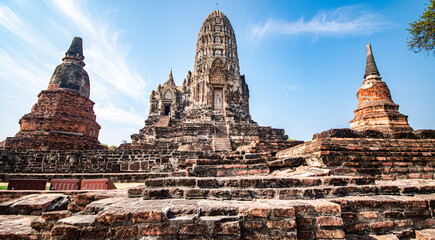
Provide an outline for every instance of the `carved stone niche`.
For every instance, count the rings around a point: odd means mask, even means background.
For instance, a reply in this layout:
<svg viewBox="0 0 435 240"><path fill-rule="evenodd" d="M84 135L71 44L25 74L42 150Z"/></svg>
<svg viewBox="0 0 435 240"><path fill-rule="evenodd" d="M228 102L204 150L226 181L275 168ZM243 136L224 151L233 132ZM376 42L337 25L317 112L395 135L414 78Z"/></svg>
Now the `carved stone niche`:
<svg viewBox="0 0 435 240"><path fill-rule="evenodd" d="M219 58L216 58L213 62L210 71L210 81L212 85L219 84L226 84L227 82L227 76L223 61Z"/></svg>
<svg viewBox="0 0 435 240"><path fill-rule="evenodd" d="M218 111L223 111L224 107L225 98L224 89L224 85L222 84L213 84L213 110Z"/></svg>

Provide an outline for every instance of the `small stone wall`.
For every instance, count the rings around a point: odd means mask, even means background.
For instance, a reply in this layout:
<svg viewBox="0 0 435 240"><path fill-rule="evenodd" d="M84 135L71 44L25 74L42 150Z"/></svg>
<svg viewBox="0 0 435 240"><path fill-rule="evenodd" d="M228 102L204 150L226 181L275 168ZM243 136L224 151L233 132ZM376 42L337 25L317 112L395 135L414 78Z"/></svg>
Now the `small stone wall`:
<svg viewBox="0 0 435 240"><path fill-rule="evenodd" d="M171 172L176 170L180 164L187 162L191 159L197 159L200 152L170 152L150 150L113 151L107 150L79 151L17 151L0 150L0 173L99 173L142 172Z"/></svg>
<svg viewBox="0 0 435 240"><path fill-rule="evenodd" d="M283 158L301 156L306 158L308 165L315 166L325 166L331 169L336 174L368 174L373 176L377 179L382 179L387 180L409 178L416 178L435 179L435 138L419 139L417 134L407 134L407 137L414 136L414 139L408 138L385 138L385 136L372 134L371 137L352 136L348 135L356 132L349 132L343 135L343 132L332 133L332 130L316 135L314 140L277 153L277 157Z"/></svg>

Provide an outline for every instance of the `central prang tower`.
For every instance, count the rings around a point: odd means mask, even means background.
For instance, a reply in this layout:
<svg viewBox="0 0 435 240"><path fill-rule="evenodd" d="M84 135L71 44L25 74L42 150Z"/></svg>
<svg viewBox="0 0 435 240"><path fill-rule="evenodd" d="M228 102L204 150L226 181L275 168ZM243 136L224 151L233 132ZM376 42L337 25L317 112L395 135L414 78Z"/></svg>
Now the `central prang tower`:
<svg viewBox="0 0 435 240"><path fill-rule="evenodd" d="M241 77L237 49L237 44L235 34L230 22L226 16L221 12L216 10L207 17L202 25L200 32L198 36L194 70L191 78L185 83L188 93L186 97L186 111L196 113L194 110L213 110L217 114L221 114L229 121L250 121L249 106L249 90L243 75Z"/></svg>
<svg viewBox="0 0 435 240"><path fill-rule="evenodd" d="M278 140L286 139L283 129L273 129L269 127L261 127L251 119L249 111L249 90L244 75L240 74L236 37L229 19L220 11L216 10L209 14L203 23L198 36L193 73L189 71L181 86L176 86L171 70L168 80L151 93L150 100L150 110L148 118L145 122L145 127L137 134L132 135L132 147L137 148L149 147L177 149L183 151L201 151L205 150L224 151L234 150L239 146L258 140Z"/></svg>

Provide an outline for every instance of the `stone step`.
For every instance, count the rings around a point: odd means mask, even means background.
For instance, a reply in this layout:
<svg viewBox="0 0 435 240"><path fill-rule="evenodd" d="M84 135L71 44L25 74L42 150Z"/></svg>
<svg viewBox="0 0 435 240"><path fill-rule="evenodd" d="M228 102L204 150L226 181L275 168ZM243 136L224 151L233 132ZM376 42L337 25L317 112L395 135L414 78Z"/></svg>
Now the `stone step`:
<svg viewBox="0 0 435 240"><path fill-rule="evenodd" d="M170 123L170 116L161 116L155 126L160 127L168 127Z"/></svg>
<svg viewBox="0 0 435 240"><path fill-rule="evenodd" d="M28 215L34 215L41 214L42 212L66 209L69 201L69 196L61 194L31 194L22 197L13 199L2 203L0 203L0 212L4 215L8 214L13 215L17 214Z"/></svg>
<svg viewBox="0 0 435 240"><path fill-rule="evenodd" d="M49 234L43 234L36 232L32 230L31 225L34 220L39 218L39 216L17 215L0 215L0 239L49 239Z"/></svg>
<svg viewBox="0 0 435 240"><path fill-rule="evenodd" d="M266 159L259 157L255 158L237 159L197 159L196 161L196 165L221 165L240 164L253 164L266 163L267 161Z"/></svg>
<svg viewBox="0 0 435 240"><path fill-rule="evenodd" d="M73 214L67 211L63 211L44 213L40 216L0 215L0 239L119 239L124 238L135 239L281 239L285 236L290 239L339 239L358 240L433 239L433 208L435 201L435 194L408 196L390 195L352 196L329 199L303 200L257 199L252 201L193 199L164 199L146 200L139 198L128 198L116 196L103 199L98 197L102 194L94 192L87 194L96 201L88 203L83 212ZM403 185L410 181L402 181L395 185ZM392 186L395 184L391 183L378 186Z"/></svg>
<svg viewBox="0 0 435 240"><path fill-rule="evenodd" d="M12 178L38 179L49 179L47 180L56 179L89 179L108 178L115 182L140 182L146 180L144 179L159 177L165 177L171 174L168 172L122 172L118 173L0 173L0 181L4 182L8 182Z"/></svg>
<svg viewBox="0 0 435 240"><path fill-rule="evenodd" d="M156 178L145 180L145 186L150 188L157 187L173 187L196 188L218 188L222 187L243 188L278 188L301 187L320 186L318 185L327 186L343 186L351 184L358 185L374 184L374 180L372 177L364 176L327 176L305 177L286 177L278 176L274 177L268 176L266 177L252 176L250 177L178 177Z"/></svg>
<svg viewBox="0 0 435 240"><path fill-rule="evenodd" d="M191 174L193 176L203 177L210 176L215 176L219 177L224 176L233 176L256 175L265 175L270 173L269 168L264 164L228 164L226 165L194 165Z"/></svg>
<svg viewBox="0 0 435 240"><path fill-rule="evenodd" d="M298 167L303 165L307 165L304 157L295 157L293 158L278 159L267 162L267 165L272 169L289 168L289 167L293 168L294 167Z"/></svg>
<svg viewBox="0 0 435 240"><path fill-rule="evenodd" d="M425 229L421 230L416 230L415 233L416 240L435 240L435 229ZM433 227L435 227L434 225Z"/></svg>
<svg viewBox="0 0 435 240"><path fill-rule="evenodd" d="M321 236L334 230L335 239L344 239L340 208L338 204L320 200L299 201L281 200L255 201L257 202L241 201L186 200L155 200L131 199L113 198L92 202L87 207L95 214L96 218L86 226L70 225L66 222L78 222L64 219L55 224L50 233L53 238L67 238L67 232L85 238L99 239L106 238L121 238L184 239L249 239L261 236L261 239L278 239L286 236L292 239L302 239L310 234ZM306 224L309 220L322 221L322 224Z"/></svg>
<svg viewBox="0 0 435 240"><path fill-rule="evenodd" d="M232 150L230 138L228 136L226 137L218 137L214 136L213 139L213 144L212 142L213 150L216 151L230 151Z"/></svg>
<svg viewBox="0 0 435 240"><path fill-rule="evenodd" d="M288 200L305 199L314 199L333 198L347 196L372 196L381 194L388 195L396 195L411 196L417 194L430 194L435 193L435 185L408 186L380 185L349 185L345 186L322 186L302 187L280 188L244 188L246 189L228 187L218 188L193 188L171 187L163 187L151 188L143 186L129 191L129 197L142 197L146 200L151 199L199 199L222 200L240 200L251 201L257 199L284 199Z"/></svg>

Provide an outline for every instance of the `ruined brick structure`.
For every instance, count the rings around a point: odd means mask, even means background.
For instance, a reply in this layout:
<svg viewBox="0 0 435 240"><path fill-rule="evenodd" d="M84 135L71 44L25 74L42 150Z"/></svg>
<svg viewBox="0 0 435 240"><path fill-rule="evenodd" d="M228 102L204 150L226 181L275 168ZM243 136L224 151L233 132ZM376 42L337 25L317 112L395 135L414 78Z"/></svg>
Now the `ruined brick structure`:
<svg viewBox="0 0 435 240"><path fill-rule="evenodd" d="M286 138L282 129L273 129L269 127L259 127L257 123L252 120L249 111L249 90L244 75L240 75L240 71L235 33L228 18L221 12L216 10L206 18L199 32L193 74L189 71L181 86L176 86L171 72L167 81L150 94L150 110L148 118L145 122L145 127L137 134L132 135L132 145L138 147L151 144L159 148L166 147L182 150L234 150L239 146L261 139L274 139L281 140Z"/></svg>
<svg viewBox="0 0 435 240"><path fill-rule="evenodd" d="M357 93L358 101L358 106L355 111L355 118L350 123L350 128L354 130L364 131L365 130L376 130L384 132L410 132L414 130L409 125L407 121L407 117L398 111L399 105L395 104L392 100L390 92L386 83L382 81L374 59L370 43L367 46L367 56L366 67L363 84L359 89Z"/></svg>
<svg viewBox="0 0 435 240"><path fill-rule="evenodd" d="M38 96L38 101L32 108L31 112L23 116L20 120L20 131L12 138L7 138L4 149L66 150L91 149L100 149L102 148L98 140L99 131L101 127L96 121L96 117L93 110L94 102L89 99L90 91L89 77L87 73L83 68L85 66L81 38L75 37L61 64L57 66L52 76L47 89L42 91Z"/></svg>
<svg viewBox="0 0 435 240"><path fill-rule="evenodd" d="M243 77L239 75L235 38L229 21L220 11L214 11L206 20L200 32L194 74L189 74L182 86L177 88L171 73L168 81L151 94L151 110L145 126L138 135L133 135L133 145L125 144L116 150L76 150L72 151L40 150L0 150L0 181L7 181L11 178L96 178L107 177L119 181L143 182L138 186L121 190L15 191L0 191L0 239L258 239L280 239L391 240L435 240L435 130L412 130L393 102L387 86L381 80L369 45L366 71L364 83L358 92L358 107L350 129L333 129L314 135L312 141L303 142L282 140L284 131L260 127L249 118L248 89ZM44 96L52 92L53 96L37 102L52 101L46 109L52 109L56 102L71 94L71 102L87 98L89 84L69 85L53 79ZM221 151L237 147L235 151ZM34 116L37 108L29 115Z"/></svg>

